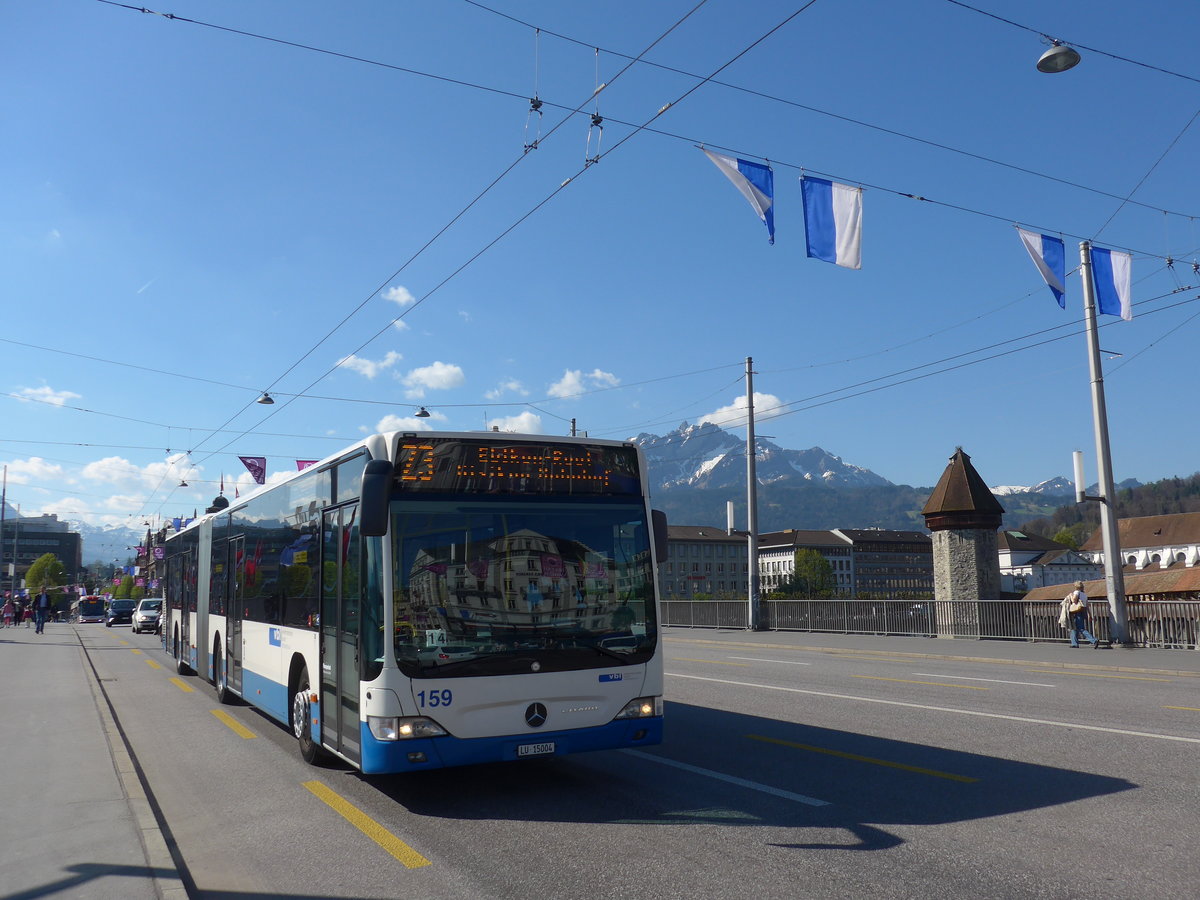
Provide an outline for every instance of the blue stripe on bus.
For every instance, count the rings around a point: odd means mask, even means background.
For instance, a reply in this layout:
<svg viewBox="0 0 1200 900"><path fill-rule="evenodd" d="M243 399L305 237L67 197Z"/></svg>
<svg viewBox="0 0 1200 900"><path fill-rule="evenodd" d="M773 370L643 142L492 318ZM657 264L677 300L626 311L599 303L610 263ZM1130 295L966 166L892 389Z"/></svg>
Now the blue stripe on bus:
<svg viewBox="0 0 1200 900"><path fill-rule="evenodd" d="M470 739L461 739L450 736L428 739L393 741L380 741L374 738L366 724L362 724L362 770L364 774L377 774L407 772L454 766L517 760L517 746L528 744L554 742L556 756L588 751L638 747L661 743L663 731L662 716L631 720L623 720L592 728ZM409 762L408 754L422 751L427 757L427 762ZM634 738L641 731L642 737Z"/></svg>
<svg viewBox="0 0 1200 900"><path fill-rule="evenodd" d="M243 668L242 698L252 705L259 708L284 724L290 726L290 700L286 686L273 681L248 669Z"/></svg>

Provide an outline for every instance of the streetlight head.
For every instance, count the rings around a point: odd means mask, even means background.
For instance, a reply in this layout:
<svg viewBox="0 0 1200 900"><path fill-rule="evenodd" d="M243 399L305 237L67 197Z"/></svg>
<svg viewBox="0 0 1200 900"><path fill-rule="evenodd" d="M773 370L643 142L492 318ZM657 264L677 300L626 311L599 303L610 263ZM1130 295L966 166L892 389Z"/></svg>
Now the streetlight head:
<svg viewBox="0 0 1200 900"><path fill-rule="evenodd" d="M1077 65L1081 60L1080 54L1072 48L1058 41L1052 40L1052 46L1042 54L1036 65L1038 71L1051 74L1066 71Z"/></svg>
<svg viewBox="0 0 1200 900"><path fill-rule="evenodd" d="M273 399L268 393L264 391L261 397L257 399L257 403L264 405L273 405L275 401Z"/></svg>
<svg viewBox="0 0 1200 900"><path fill-rule="evenodd" d="M427 418L431 416L431 415L423 405L415 414L415 417L422 418Z"/></svg>
<svg viewBox="0 0 1200 900"><path fill-rule="evenodd" d="M178 486L178 487L183 488L185 488L189 486L186 480L181 479L181 481Z"/></svg>

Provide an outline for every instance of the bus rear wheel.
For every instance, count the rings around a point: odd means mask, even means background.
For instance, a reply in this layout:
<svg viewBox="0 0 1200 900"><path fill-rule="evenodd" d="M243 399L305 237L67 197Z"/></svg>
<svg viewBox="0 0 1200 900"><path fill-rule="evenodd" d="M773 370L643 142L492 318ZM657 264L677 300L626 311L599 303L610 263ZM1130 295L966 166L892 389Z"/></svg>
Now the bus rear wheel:
<svg viewBox="0 0 1200 900"><path fill-rule="evenodd" d="M319 764L327 755L312 738L312 717L310 700L311 686L306 668L301 668L293 697L291 717L293 732L298 741L301 756L307 764Z"/></svg>

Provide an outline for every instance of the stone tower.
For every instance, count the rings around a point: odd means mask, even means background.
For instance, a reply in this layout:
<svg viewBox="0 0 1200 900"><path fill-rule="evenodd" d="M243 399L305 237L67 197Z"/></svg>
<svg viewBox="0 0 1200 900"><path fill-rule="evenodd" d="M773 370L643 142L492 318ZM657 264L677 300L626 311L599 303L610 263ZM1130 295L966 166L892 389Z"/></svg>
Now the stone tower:
<svg viewBox="0 0 1200 900"><path fill-rule="evenodd" d="M979 601L998 601L1000 593L1000 579L997 536L1004 509L972 465L969 457L959 446L954 454L922 511L928 529L932 532L935 598L939 636L978 636L987 617Z"/></svg>

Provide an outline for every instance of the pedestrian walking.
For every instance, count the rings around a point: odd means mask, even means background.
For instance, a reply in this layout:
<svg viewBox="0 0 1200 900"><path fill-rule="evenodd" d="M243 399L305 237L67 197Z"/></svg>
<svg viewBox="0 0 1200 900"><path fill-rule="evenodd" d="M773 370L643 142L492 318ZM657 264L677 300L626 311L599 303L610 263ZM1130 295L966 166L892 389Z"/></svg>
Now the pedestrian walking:
<svg viewBox="0 0 1200 900"><path fill-rule="evenodd" d="M1087 621L1089 601L1082 581L1076 581L1075 589L1066 595L1061 603L1060 608L1059 625L1069 630L1071 648L1078 648L1080 637L1092 644L1093 649L1098 648L1099 641L1087 628Z"/></svg>
<svg viewBox="0 0 1200 900"><path fill-rule="evenodd" d="M2 608L3 620L3 624L1 627L12 627L15 608L14 602L11 598L7 598Z"/></svg>
<svg viewBox="0 0 1200 900"><path fill-rule="evenodd" d="M51 610L51 603L47 588L44 584L33 604L35 617L35 633L39 634L43 634L47 617Z"/></svg>
<svg viewBox="0 0 1200 900"><path fill-rule="evenodd" d="M25 627L30 629L34 616L32 604L27 604L23 612L23 616Z"/></svg>

